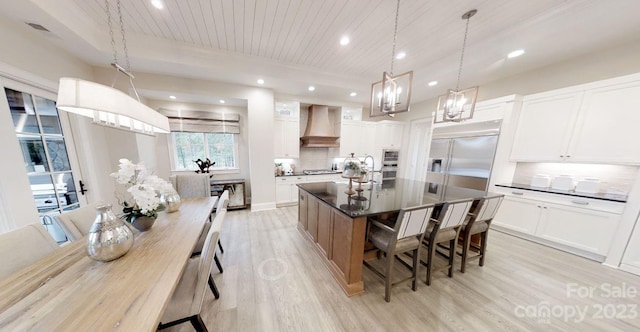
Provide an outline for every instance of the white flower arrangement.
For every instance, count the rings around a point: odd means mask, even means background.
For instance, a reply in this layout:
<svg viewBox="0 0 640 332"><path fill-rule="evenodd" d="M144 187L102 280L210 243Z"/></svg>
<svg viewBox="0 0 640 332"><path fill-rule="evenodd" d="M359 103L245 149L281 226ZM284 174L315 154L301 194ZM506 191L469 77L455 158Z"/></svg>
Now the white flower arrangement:
<svg viewBox="0 0 640 332"><path fill-rule="evenodd" d="M127 159L120 159L119 170L109 175L115 178L117 183L125 186L127 192L133 200L133 205L130 200L118 198L128 221L133 217L143 215L156 218L158 212L162 211L166 208L161 200L161 195L167 195L176 191L169 182L149 173L143 163L135 164Z"/></svg>

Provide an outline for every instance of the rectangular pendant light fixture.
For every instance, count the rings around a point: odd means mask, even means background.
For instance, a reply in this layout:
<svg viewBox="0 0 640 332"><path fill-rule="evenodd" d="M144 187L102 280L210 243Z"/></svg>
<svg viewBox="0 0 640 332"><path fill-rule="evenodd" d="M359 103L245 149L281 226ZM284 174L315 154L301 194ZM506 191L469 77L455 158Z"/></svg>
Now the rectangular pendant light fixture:
<svg viewBox="0 0 640 332"><path fill-rule="evenodd" d="M168 118L117 89L93 82L74 78L62 77L59 82L57 105L58 109L92 118L94 123L110 127L151 135L158 133L170 133Z"/></svg>
<svg viewBox="0 0 640 332"><path fill-rule="evenodd" d="M383 72L383 80L373 83L371 89L371 97L370 116L373 117L396 114L394 113L408 112L410 101L413 70L399 75L393 76L386 72Z"/></svg>

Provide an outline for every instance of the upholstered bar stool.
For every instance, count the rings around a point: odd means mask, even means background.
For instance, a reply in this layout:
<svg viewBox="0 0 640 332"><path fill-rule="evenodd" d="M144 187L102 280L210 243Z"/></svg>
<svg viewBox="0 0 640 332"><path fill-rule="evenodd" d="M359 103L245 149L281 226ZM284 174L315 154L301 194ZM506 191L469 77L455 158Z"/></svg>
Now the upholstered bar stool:
<svg viewBox="0 0 640 332"><path fill-rule="evenodd" d="M447 202L446 202L439 213L437 219L433 220L427 228L422 243L427 248L427 261L421 263L427 267L426 283L430 286L432 272L443 269L448 269L448 276L452 278L457 238L461 227L473 203L473 199L467 199ZM447 243L449 241L447 250L449 251L447 256L448 260L448 265L434 269L433 262L438 244Z"/></svg>
<svg viewBox="0 0 640 332"><path fill-rule="evenodd" d="M44 226L38 223L34 223L2 234L0 234L0 280L4 279L13 273L32 264L42 258L59 248L57 244L44 227Z"/></svg>
<svg viewBox="0 0 640 332"><path fill-rule="evenodd" d="M433 211L434 205L427 205L403 209L399 214L397 219L393 228L386 225L380 221L372 218L367 219L370 225L368 240L379 250L385 253L385 269L384 273L380 272L366 261L363 262L365 266L372 270L375 274L384 280L385 286L385 301L390 302L390 294L392 286L402 282L412 280L412 289L414 292L417 288L417 276L419 264L419 251L423 236L428 224ZM395 281L393 279L393 263L396 258L412 271L411 277ZM413 264L409 265L396 255L412 251Z"/></svg>
<svg viewBox="0 0 640 332"><path fill-rule="evenodd" d="M497 196L483 197L473 211L469 213L470 218L466 224L461 229L459 236L462 241L461 266L461 272L465 273L466 263L469 259L475 259L479 258L479 266L483 266L486 252L487 241L490 224L497 212L503 199L503 195ZM479 246L471 243L472 236L480 233L480 241ZM469 249L472 248L479 253L473 256L469 256Z"/></svg>

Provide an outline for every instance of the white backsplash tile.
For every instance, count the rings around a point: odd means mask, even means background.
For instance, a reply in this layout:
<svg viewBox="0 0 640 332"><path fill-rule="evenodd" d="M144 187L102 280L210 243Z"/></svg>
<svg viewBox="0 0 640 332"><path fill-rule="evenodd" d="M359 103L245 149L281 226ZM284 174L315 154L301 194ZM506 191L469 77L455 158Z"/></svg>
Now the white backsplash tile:
<svg viewBox="0 0 640 332"><path fill-rule="evenodd" d="M573 176L576 181L585 178L596 178L600 180L600 191L605 192L609 190L621 191L625 193L629 192L638 173L639 168L635 166L592 164L556 163L518 163L515 171L513 183L530 184L534 175L539 174L544 174L549 175L552 179L556 176L563 174L567 174Z"/></svg>

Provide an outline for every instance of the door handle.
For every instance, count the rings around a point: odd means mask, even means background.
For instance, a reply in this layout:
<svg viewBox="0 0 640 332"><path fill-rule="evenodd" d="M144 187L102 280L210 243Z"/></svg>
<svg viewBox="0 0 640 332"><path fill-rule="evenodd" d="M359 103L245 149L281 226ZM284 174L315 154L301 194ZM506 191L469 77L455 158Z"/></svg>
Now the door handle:
<svg viewBox="0 0 640 332"><path fill-rule="evenodd" d="M521 196L525 193L519 192L512 191L513 196L514 195L518 195Z"/></svg>
<svg viewBox="0 0 640 332"><path fill-rule="evenodd" d="M84 193L89 191L85 188L85 185L82 180L79 180L80 192L83 196L84 195L86 194Z"/></svg>

